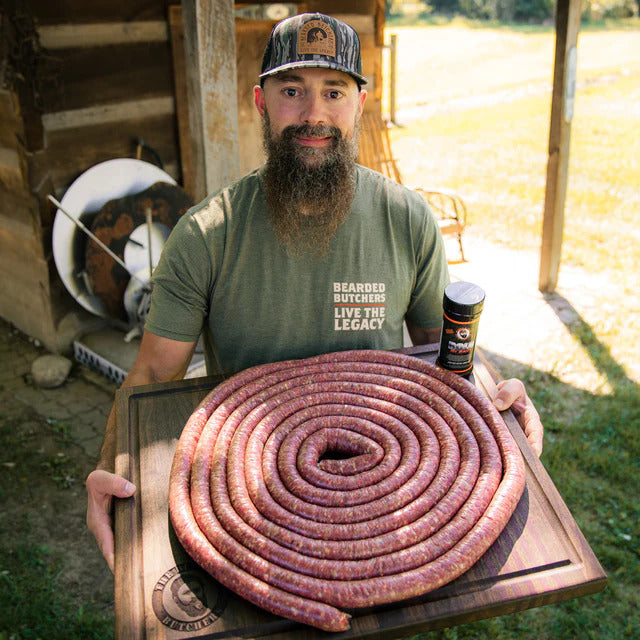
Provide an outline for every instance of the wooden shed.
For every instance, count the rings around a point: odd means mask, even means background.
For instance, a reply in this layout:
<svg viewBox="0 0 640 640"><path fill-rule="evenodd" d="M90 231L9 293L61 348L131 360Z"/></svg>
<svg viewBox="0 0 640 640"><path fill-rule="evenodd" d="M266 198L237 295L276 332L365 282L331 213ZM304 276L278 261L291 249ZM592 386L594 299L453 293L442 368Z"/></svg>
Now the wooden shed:
<svg viewBox="0 0 640 640"><path fill-rule="evenodd" d="M0 0L0 315L53 351L63 352L97 320L82 308L64 286L53 259L52 231L56 209L47 196L61 198L78 177L95 165L111 159L142 157L150 162L161 162L165 172L195 199L258 165L262 159L260 126L252 95L264 47L273 24L287 14L315 10L334 15L353 25L362 38L363 72L369 80L366 111L381 112L385 0L309 0L299 3L235 3L230 0L147 0ZM556 48L539 284L542 291L552 291L557 283L561 249L575 75L576 45L581 13L580 0L558 0L556 11Z"/></svg>
<svg viewBox="0 0 640 640"><path fill-rule="evenodd" d="M262 160L261 126L253 104L252 87L256 82L266 41L275 22L284 15L317 10L340 18L353 25L361 36L364 74L369 79L367 109L381 109L384 0L309 0L303 3L234 3L229 0L166 0L112 0L87 3L82 0L3 0L0 48L0 316L56 352L66 352L77 337L98 320L80 306L63 284L53 259L52 232L56 208L47 196L61 199L72 183L89 168L111 159L139 157L151 163L161 162L163 169L197 201L211 189L257 166ZM198 119L199 86L220 72L228 77L213 77L220 116L212 133ZM233 101L220 90L233 85ZM236 75L229 84L229 59ZM198 126L210 135L207 140L198 135ZM213 45L216 52L199 50ZM231 138L232 152L224 146ZM212 42L235 45L219 47Z"/></svg>

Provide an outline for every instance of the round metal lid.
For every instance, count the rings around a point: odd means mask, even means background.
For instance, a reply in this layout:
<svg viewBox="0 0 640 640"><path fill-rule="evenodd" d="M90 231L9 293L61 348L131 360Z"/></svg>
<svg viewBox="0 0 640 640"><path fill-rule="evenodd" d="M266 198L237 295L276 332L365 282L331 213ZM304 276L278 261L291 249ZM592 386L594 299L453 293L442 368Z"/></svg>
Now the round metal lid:
<svg viewBox="0 0 640 640"><path fill-rule="evenodd" d="M105 203L113 199L135 194L160 181L175 185L176 181L164 171L155 165L137 159L121 158L106 161L93 166L78 177L65 192L60 204L75 220L81 220L86 226L90 227L86 219L99 212ZM87 236L65 214L57 210L53 226L52 239L54 260L62 281L69 292L85 309L101 317L108 317L104 307L100 300L90 292L83 277Z"/></svg>

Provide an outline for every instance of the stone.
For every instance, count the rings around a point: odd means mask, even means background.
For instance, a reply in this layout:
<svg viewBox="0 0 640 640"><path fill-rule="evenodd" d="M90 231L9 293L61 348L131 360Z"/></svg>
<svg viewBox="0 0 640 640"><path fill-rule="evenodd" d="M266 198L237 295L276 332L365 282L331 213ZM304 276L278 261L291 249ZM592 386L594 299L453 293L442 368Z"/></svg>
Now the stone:
<svg viewBox="0 0 640 640"><path fill-rule="evenodd" d="M65 357L60 355L45 355L37 358L32 364L31 372L34 384L39 387L44 388L53 388L61 386L67 378L70 372L72 365L72 361Z"/></svg>

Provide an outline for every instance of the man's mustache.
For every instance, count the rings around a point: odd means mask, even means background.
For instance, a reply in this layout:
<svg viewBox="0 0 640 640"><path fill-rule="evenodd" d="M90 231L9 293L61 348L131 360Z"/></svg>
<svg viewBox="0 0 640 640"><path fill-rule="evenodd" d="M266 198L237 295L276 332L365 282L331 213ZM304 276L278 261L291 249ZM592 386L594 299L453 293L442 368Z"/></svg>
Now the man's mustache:
<svg viewBox="0 0 640 640"><path fill-rule="evenodd" d="M339 128L325 125L289 125L283 129L281 135L283 140L290 140L297 137L314 138L334 137L337 141L342 138L342 134Z"/></svg>

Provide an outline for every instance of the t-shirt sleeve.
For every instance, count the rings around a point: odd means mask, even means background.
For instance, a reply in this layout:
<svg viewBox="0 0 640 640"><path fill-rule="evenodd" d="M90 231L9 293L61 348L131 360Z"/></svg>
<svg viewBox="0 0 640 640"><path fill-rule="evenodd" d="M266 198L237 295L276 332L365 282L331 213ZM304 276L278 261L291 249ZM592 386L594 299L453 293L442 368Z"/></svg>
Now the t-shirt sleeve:
<svg viewBox="0 0 640 640"><path fill-rule="evenodd" d="M146 329L152 333L171 339L188 342L197 340L202 329L204 320L209 311L209 292L213 280L212 263L202 231L193 216L187 212L177 223L165 244L162 255L153 275L153 287L150 309L145 325Z"/></svg>
<svg viewBox="0 0 640 640"><path fill-rule="evenodd" d="M406 318L413 326L421 328L432 328L439 327L442 323L442 303L444 290L450 280L444 242L436 221L426 202L421 196L415 194L419 201L418 207L422 210L422 233L416 234L414 249L416 260L416 277Z"/></svg>

